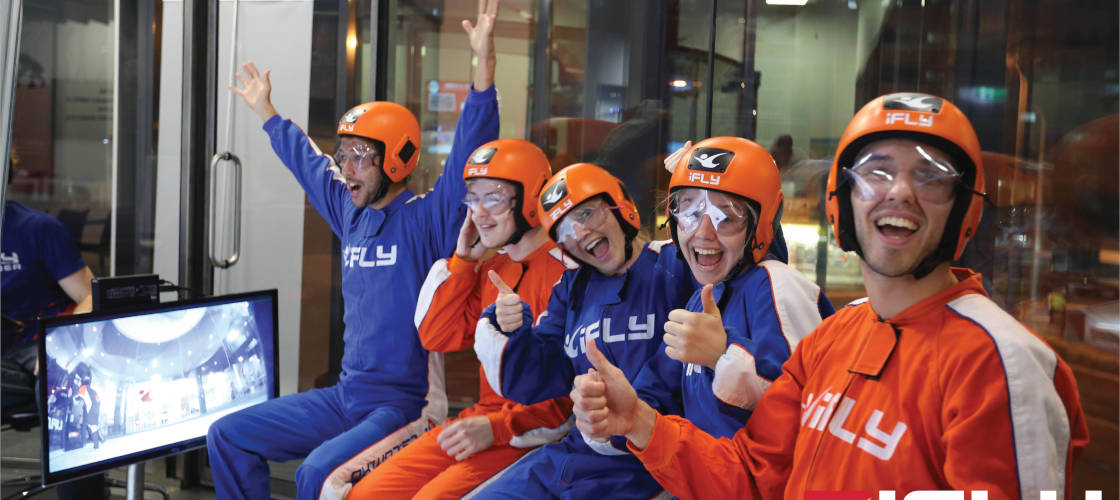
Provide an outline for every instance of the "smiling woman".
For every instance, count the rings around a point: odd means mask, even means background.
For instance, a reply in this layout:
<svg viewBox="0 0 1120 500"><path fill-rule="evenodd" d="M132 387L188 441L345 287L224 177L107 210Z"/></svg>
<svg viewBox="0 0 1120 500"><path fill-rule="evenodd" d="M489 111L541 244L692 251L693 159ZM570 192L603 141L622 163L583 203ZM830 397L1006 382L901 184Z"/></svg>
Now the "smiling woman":
<svg viewBox="0 0 1120 500"><path fill-rule="evenodd" d="M636 206L622 182L599 166L587 163L576 163L557 172L542 189L539 206L543 224L553 239L572 257L582 263L590 265L604 275L612 276L624 273L643 242L638 236L641 225ZM609 212L614 217L606 217Z"/></svg>

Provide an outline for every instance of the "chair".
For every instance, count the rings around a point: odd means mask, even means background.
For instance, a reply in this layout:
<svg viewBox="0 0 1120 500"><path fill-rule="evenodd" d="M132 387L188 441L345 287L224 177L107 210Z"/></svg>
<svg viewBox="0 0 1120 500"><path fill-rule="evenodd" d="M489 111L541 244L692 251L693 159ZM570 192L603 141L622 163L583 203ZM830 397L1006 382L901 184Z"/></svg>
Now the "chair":
<svg viewBox="0 0 1120 500"><path fill-rule="evenodd" d="M63 225L71 236L76 246L81 244L85 226L88 220L89 213L88 209L83 210L61 209L56 217Z"/></svg>

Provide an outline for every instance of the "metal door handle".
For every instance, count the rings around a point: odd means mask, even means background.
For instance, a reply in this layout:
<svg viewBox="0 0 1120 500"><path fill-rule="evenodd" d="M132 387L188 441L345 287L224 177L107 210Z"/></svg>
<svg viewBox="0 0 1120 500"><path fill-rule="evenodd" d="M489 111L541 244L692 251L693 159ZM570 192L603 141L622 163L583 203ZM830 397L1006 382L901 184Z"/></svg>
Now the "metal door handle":
<svg viewBox="0 0 1120 500"><path fill-rule="evenodd" d="M210 165L210 210L209 233L209 257L213 266L224 269L233 266L239 259L240 247L242 172L241 163L238 157L231 152L227 151L213 155ZM234 197L234 246L232 255L225 259L218 260L215 254L216 212L216 175L218 163L222 161L229 161L233 163L235 176Z"/></svg>

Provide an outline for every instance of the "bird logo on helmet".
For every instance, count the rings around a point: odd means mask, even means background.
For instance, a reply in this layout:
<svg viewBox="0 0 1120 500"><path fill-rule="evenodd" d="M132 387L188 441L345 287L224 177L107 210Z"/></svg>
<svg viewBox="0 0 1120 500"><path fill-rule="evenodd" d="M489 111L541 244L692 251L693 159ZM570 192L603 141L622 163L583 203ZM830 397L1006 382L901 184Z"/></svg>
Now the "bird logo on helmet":
<svg viewBox="0 0 1120 500"><path fill-rule="evenodd" d="M758 215L758 219L748 224L744 255L725 279L732 279L746 266L755 264L764 259L777 233L784 196L781 190L780 175L774 160L766 149L752 141L737 137L714 137L697 142L683 157L671 176L669 186L670 197L674 191L685 188L697 188L718 191L745 199ZM666 214L674 242L678 242L676 221L667 205Z"/></svg>
<svg viewBox="0 0 1120 500"><path fill-rule="evenodd" d="M640 219L636 205L622 182L601 167L588 163L575 163L562 169L550 178L541 192L538 206L542 225L546 228L551 238L556 241L556 227L559 220L573 208L582 203L598 196L604 197L608 205L615 207L612 211L618 221L626 237L626 262L632 255L632 241L636 238L641 227Z"/></svg>
<svg viewBox="0 0 1120 500"><path fill-rule="evenodd" d="M415 116L405 107L395 103L382 101L364 103L354 107L345 113L339 122L337 132L341 136L354 136L369 139L378 143L385 153L381 167L383 175L394 183L402 181L415 170L418 160L418 153L421 144L419 126Z"/></svg>
<svg viewBox="0 0 1120 500"><path fill-rule="evenodd" d="M846 176L838 175L842 169L851 169L859 152L874 141L892 138L908 139L935 147L947 153L961 174L954 203L937 249L923 259L912 274L920 280L942 262L959 259L967 243L976 232L981 216L983 201L986 197L980 145L971 123L961 110L947 100L931 95L916 93L896 93L878 97L867 104L855 114L841 137L836 155L830 171L827 187L827 215L841 249L863 255L855 233L851 202L851 186Z"/></svg>
<svg viewBox="0 0 1120 500"><path fill-rule="evenodd" d="M487 178L501 180L514 184L516 192L515 203L518 209L515 213L516 228L507 244L517 243L526 232L540 225L537 203L535 199L551 173L551 167L545 154L532 142L520 139L498 139L484 144L475 150L470 156L463 174L464 180Z"/></svg>

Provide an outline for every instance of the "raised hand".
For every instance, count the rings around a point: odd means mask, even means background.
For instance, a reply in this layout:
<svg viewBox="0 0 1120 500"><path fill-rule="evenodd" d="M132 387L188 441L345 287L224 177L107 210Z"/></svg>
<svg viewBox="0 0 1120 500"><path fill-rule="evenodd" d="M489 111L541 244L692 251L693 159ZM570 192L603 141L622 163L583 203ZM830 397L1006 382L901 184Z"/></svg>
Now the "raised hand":
<svg viewBox="0 0 1120 500"><path fill-rule="evenodd" d="M474 87L476 91L482 91L490 87L493 83L494 74L496 63L495 52L493 42L493 32L500 0L479 0L477 18L474 24L465 18L462 22L462 26L468 37L473 52L477 59L477 67L474 77Z"/></svg>
<svg viewBox="0 0 1120 500"><path fill-rule="evenodd" d="M498 290L498 296L495 302L495 316L498 322L498 326L503 332L510 333L515 331L523 325L523 304L518 294L508 286L494 270L489 270L489 278Z"/></svg>
<svg viewBox="0 0 1120 500"><path fill-rule="evenodd" d="M570 396L573 402L573 412L576 417L576 424L583 434L592 439L605 440L615 435L627 435L634 430L640 410L645 409L651 411L646 404L638 399L635 391L622 371L611 363L598 349L593 339L589 339L586 348L587 357L593 366L588 372L575 378Z"/></svg>
<svg viewBox="0 0 1120 500"><path fill-rule="evenodd" d="M240 72L235 75L245 88L237 88L231 85L229 89L242 97L251 108L264 122L278 113L270 101L271 86L270 81L271 69L266 69L263 73L259 72L254 63L250 61L242 65L242 69L248 77L248 81Z"/></svg>
<svg viewBox="0 0 1120 500"><path fill-rule="evenodd" d="M492 428L488 416L475 416L457 420L444 427L437 438L437 442L447 455L458 461L462 461L474 454L487 449L493 445L494 439Z"/></svg>
<svg viewBox="0 0 1120 500"><path fill-rule="evenodd" d="M460 230L457 242L455 253L460 259L471 262L476 262L484 255L487 249L482 243L476 226L471 219L472 213L469 208Z"/></svg>
<svg viewBox="0 0 1120 500"><path fill-rule="evenodd" d="M727 335L722 323L721 314L713 296L713 284L708 284L701 289L702 312L692 312L681 309L671 311L664 326L665 334L663 339L667 346L666 353L670 358L688 363L695 363L714 369L716 363L727 348Z"/></svg>
<svg viewBox="0 0 1120 500"><path fill-rule="evenodd" d="M687 141L682 147L671 154L664 160L665 169L671 174L674 172L676 167L680 160L691 147L693 142Z"/></svg>

